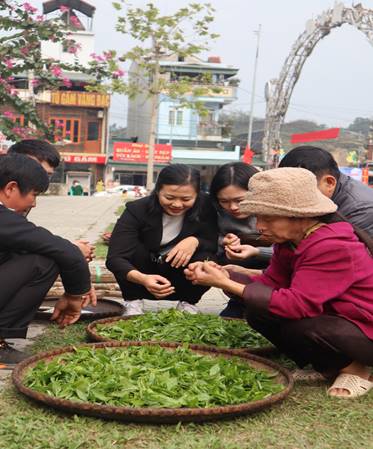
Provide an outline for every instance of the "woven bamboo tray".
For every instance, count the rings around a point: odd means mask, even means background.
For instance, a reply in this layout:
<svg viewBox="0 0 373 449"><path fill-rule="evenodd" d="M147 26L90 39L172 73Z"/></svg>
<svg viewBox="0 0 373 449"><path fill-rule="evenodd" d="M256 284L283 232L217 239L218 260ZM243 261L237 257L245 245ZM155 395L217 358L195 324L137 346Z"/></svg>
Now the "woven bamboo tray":
<svg viewBox="0 0 373 449"><path fill-rule="evenodd" d="M88 325L86 329L88 335L92 341L99 342L112 342L118 340L112 340L97 333L97 325L102 324L107 324L122 320L128 320L135 317L137 315L125 317L121 316L95 320ZM258 347L226 348L223 349L228 349L237 353L243 352L247 352L251 354L255 354L264 356L272 353L277 350L273 345L267 345L269 346ZM208 346L208 345L188 343L191 348L198 349L202 349ZM237 318L222 318L220 319L229 320L237 320ZM156 344L160 341L153 341L151 342ZM182 342L174 342L177 343L184 343Z"/></svg>
<svg viewBox="0 0 373 449"><path fill-rule="evenodd" d="M124 310L124 306L116 301L112 300L108 298L101 298L103 299L98 299L96 307L90 306L85 307L82 311L79 321L84 321L95 320L103 318L118 316L122 315ZM46 297L35 316L35 319L42 320L49 320L52 315L52 309L57 302L58 298L50 297Z"/></svg>
<svg viewBox="0 0 373 449"><path fill-rule="evenodd" d="M60 399L38 392L27 387L23 383L23 379L27 371L41 360L50 360L61 354L75 351L74 347L70 346L38 354L25 360L16 366L12 374L13 381L17 389L22 393L38 402L58 410L72 413L130 422L157 423L199 422L233 418L262 410L282 401L288 396L293 386L293 380L291 374L284 368L273 362L251 354L243 353L239 355L234 351L209 347L202 349L192 349L198 353L212 356L222 355L227 358L238 357L254 367L259 369L277 373L275 381L284 385L284 389L280 392L263 399L242 404L207 408L151 408L117 407ZM155 343L133 342L110 342L106 343L83 344L76 347L93 347L98 348L155 345ZM173 343L156 343L161 347L173 349L182 345Z"/></svg>

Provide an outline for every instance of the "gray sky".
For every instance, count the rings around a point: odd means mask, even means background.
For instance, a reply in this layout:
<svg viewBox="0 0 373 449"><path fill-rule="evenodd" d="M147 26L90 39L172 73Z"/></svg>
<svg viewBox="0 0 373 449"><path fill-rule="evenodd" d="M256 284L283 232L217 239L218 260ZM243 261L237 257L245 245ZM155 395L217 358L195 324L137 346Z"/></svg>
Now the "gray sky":
<svg viewBox="0 0 373 449"><path fill-rule="evenodd" d="M210 50L203 56L218 55L222 58L222 62L239 68L238 76L241 80L237 100L229 109L248 111L250 106L252 79L256 46L256 38L254 32L261 23L262 29L257 81L254 115L263 117L265 113L264 86L269 79L278 77L283 64L296 38L304 31L306 21L335 5L333 0L210 0L216 10L214 23L212 29L220 34L220 39L211 43ZM339 29L335 29L317 45L305 64L300 78L295 88L287 115L285 120L308 119L332 126L347 126L356 116L373 117L373 48L364 35L349 25L345 25ZM94 23L97 53L110 48L127 50L131 46L126 37L115 31L116 12L110 0L87 0L97 8ZM125 98L116 96L112 101L111 122L124 123L126 116ZM187 0L155 0L154 2L163 12L168 14L189 3ZM132 4L139 7L145 5L146 1L140 0L133 0ZM373 0L367 0L362 4L366 8L373 8ZM40 6L42 2L38 0L32 0L33 5ZM344 1L345 5L351 6L352 1Z"/></svg>

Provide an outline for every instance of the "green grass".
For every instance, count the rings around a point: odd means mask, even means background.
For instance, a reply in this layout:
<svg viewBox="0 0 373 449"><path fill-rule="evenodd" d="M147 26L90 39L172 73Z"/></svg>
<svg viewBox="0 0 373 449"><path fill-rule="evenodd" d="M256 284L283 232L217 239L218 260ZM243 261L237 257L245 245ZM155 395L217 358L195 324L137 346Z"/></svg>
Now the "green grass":
<svg viewBox="0 0 373 449"><path fill-rule="evenodd" d="M108 250L108 245L104 243L102 239L100 238L99 240L95 242L95 257L98 259L106 259L107 254ZM124 204L119 207L115 213L115 215L119 217L123 212L125 208L125 204ZM105 230L105 232L109 232L113 230L115 223L111 223Z"/></svg>
<svg viewBox="0 0 373 449"><path fill-rule="evenodd" d="M202 424L164 425L138 425L63 414L41 406L18 394L10 384L0 395L0 449L108 449L112 448L125 449L373 449L373 394L354 400L341 400L329 398L325 395L325 386L297 386L283 403L266 411L234 420ZM53 325L49 326L45 334L38 337L33 347L33 352L85 341L84 323L61 330Z"/></svg>

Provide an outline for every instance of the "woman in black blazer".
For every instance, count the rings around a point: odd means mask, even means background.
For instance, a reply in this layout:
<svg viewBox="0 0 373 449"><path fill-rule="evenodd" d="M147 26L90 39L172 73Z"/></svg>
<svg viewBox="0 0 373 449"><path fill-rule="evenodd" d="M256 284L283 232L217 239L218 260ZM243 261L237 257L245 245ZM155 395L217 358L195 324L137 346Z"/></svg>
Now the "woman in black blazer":
<svg viewBox="0 0 373 449"><path fill-rule="evenodd" d="M109 270L113 272L121 289L126 307L125 315L143 314L143 298L156 299L179 300L178 309L194 313L198 312L196 304L208 288L193 284L184 277L183 269L189 262L212 259L217 249L217 224L216 213L208 196L200 192L200 176L197 170L182 164L174 164L163 168L158 177L154 190L150 196L128 203L124 212L118 220L111 237L106 264Z"/></svg>

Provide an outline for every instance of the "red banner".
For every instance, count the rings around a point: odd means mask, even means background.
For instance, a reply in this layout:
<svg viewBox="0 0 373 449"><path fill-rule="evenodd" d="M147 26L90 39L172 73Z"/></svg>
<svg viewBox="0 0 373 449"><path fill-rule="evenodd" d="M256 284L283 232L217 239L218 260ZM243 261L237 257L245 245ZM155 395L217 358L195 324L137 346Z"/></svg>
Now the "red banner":
<svg viewBox="0 0 373 449"><path fill-rule="evenodd" d="M291 137L291 143L302 143L316 141L324 140L333 139L337 138L339 136L340 128L330 128L330 129L319 131L310 132L299 134L293 134Z"/></svg>
<svg viewBox="0 0 373 449"><path fill-rule="evenodd" d="M105 165L106 163L106 155L102 154L90 154L78 153L80 154L72 153L61 153L61 157L62 156L65 163L75 163L94 164Z"/></svg>
<svg viewBox="0 0 373 449"><path fill-rule="evenodd" d="M148 145L144 143L120 142L115 142L113 149L113 160L123 162L142 163L146 163L148 159ZM155 144L154 155L154 163L167 163L171 161L172 157L172 145L168 144Z"/></svg>

